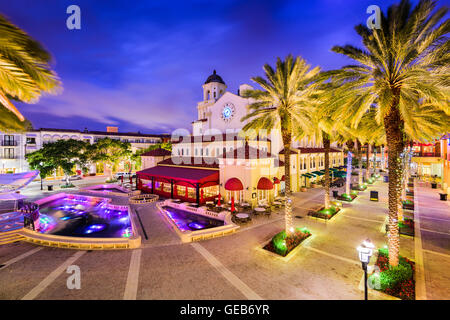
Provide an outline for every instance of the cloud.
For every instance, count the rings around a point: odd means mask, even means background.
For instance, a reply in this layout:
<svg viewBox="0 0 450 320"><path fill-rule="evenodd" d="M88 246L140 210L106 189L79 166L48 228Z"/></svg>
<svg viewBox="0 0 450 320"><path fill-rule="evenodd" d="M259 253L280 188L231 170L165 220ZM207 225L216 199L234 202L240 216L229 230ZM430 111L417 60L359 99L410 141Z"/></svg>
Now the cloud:
<svg viewBox="0 0 450 320"><path fill-rule="evenodd" d="M196 106L186 106L184 101L192 99L187 91L179 90L175 95L164 86L155 84L147 85L133 83L118 89L103 88L94 84L81 82L66 81L64 92L61 96L47 96L42 98L37 105L21 105L26 116L31 113L48 114L56 117L73 118L74 127L78 127L79 118L85 118L108 125L118 125L122 122L133 124L141 128L146 128L150 130L158 129L162 131L168 131L172 128L189 126Z"/></svg>

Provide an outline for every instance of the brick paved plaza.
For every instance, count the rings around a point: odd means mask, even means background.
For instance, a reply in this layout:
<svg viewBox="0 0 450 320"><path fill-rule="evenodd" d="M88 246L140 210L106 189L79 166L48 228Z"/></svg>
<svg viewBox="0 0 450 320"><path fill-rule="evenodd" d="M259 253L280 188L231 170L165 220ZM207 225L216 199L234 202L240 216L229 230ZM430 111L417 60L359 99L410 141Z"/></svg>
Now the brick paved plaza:
<svg viewBox="0 0 450 320"><path fill-rule="evenodd" d="M131 206L139 213L149 240L143 239L141 248L135 250L103 251L79 251L37 246L23 242L18 242L0 246L0 299L302 299L363 299L361 282L363 274L356 250L361 241L369 237L378 248L386 244L386 237L383 228L387 211L387 184L379 180L351 203L344 203L343 210L327 223L306 216L308 209L322 203L324 190L318 188L294 194L294 205L295 225L301 227L305 226L314 234L301 245L300 249L286 259L274 256L261 249L264 243L284 227L283 211L275 212L269 217L258 217L240 228L238 232L232 235L194 243L183 243L157 211L154 204ZM416 238L401 237L401 254L415 261L421 274L417 274L416 294L418 299L450 299L450 278L447 272L450 268L450 209L449 202L440 201L436 191L416 185L418 210L415 219L420 230L416 230ZM81 289L68 289L66 283L69 276L66 272L67 265L79 265L81 273ZM369 201L369 190L377 190L380 195L380 202ZM368 299L386 299L386 296L370 290ZM115 202L120 204L124 199L114 198Z"/></svg>

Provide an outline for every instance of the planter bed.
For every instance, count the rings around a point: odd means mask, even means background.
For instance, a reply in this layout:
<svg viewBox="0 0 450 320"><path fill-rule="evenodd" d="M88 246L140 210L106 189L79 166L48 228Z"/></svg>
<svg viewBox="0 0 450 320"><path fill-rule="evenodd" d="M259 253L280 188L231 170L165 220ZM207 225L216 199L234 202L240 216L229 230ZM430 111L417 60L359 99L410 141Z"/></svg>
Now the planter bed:
<svg viewBox="0 0 450 320"><path fill-rule="evenodd" d="M414 197L414 191L407 191L406 194L407 196Z"/></svg>
<svg viewBox="0 0 450 320"><path fill-rule="evenodd" d="M409 218L405 218L403 222L399 222L398 224L399 228L399 234L402 235L413 237L414 237L414 223L413 219ZM390 231L389 230L389 226L387 223L385 227L386 232Z"/></svg>
<svg viewBox="0 0 450 320"><path fill-rule="evenodd" d="M353 193L349 194L351 195L349 197L348 195L344 193L344 194L338 196L336 199L341 201L352 202L357 196L357 194Z"/></svg>
<svg viewBox="0 0 450 320"><path fill-rule="evenodd" d="M414 237L414 221L411 219L405 218L403 222L399 222L399 233L405 235Z"/></svg>
<svg viewBox="0 0 450 320"><path fill-rule="evenodd" d="M414 188L414 183L408 183L407 186L409 188Z"/></svg>
<svg viewBox="0 0 450 320"><path fill-rule="evenodd" d="M325 207L323 207L318 210L313 210L309 211L307 215L312 217L327 220L329 220L337 214L341 209L342 208L332 206L331 205L329 209L325 209Z"/></svg>
<svg viewBox="0 0 450 320"><path fill-rule="evenodd" d="M305 228L296 228L294 235L290 238L287 238L284 230L275 235L270 242L266 244L263 248L264 249L277 254L283 257L287 256L287 255L297 247L306 239L312 235L309 230Z"/></svg>
<svg viewBox="0 0 450 320"><path fill-rule="evenodd" d="M414 210L414 202L410 200L404 200L403 202L402 200L402 205L403 209L412 210Z"/></svg>
<svg viewBox="0 0 450 320"><path fill-rule="evenodd" d="M365 191L367 189L367 185L365 184L361 185L359 185L354 187L353 186L351 190L361 191Z"/></svg>
<svg viewBox="0 0 450 320"><path fill-rule="evenodd" d="M407 258L400 256L399 259L399 265L394 268L390 268L388 260L388 249L383 248L378 250L378 256L375 265L379 268L379 272L375 272L369 276L368 282L374 285L379 285L378 288L374 286L375 289L389 295L405 300L415 300L415 281L414 279L415 263Z"/></svg>
<svg viewBox="0 0 450 320"><path fill-rule="evenodd" d="M61 185L60 188L64 189L71 188L75 188L77 187L73 184L68 184L70 185Z"/></svg>

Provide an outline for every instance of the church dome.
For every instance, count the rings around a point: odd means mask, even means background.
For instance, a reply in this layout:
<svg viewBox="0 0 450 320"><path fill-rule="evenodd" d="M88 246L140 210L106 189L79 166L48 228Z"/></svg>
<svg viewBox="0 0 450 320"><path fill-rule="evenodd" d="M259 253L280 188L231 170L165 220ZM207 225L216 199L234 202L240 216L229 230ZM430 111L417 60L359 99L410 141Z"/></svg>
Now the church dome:
<svg viewBox="0 0 450 320"><path fill-rule="evenodd" d="M205 82L205 84L213 82L217 82L220 83L225 84L223 80L220 76L216 74L216 70L214 70L212 75L209 76Z"/></svg>

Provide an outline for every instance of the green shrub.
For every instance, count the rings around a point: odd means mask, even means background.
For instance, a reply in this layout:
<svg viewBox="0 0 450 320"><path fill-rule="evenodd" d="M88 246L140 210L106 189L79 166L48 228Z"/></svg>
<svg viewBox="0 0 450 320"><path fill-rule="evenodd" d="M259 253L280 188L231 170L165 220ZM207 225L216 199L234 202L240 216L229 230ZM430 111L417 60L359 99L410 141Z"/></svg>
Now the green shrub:
<svg viewBox="0 0 450 320"><path fill-rule="evenodd" d="M389 253L387 248L379 248L378 253L379 257L378 262L383 264L379 265L380 269L385 271L380 272L380 282L381 290L384 291L387 289L393 289L400 283L411 279L413 274L413 269L408 259L403 257L399 257L399 264L395 267L389 267L387 258L388 260ZM386 268L388 270L383 270Z"/></svg>
<svg viewBox="0 0 450 320"><path fill-rule="evenodd" d="M62 187L60 188L72 188L76 186L73 184L67 184L69 185L65 184L60 186Z"/></svg>
<svg viewBox="0 0 450 320"><path fill-rule="evenodd" d="M412 277L412 269L410 265L407 266L403 264L399 264L398 266L394 267L390 267L390 269L380 273L380 282L381 290L385 290L388 288L393 288L401 282L408 280Z"/></svg>
<svg viewBox="0 0 450 320"><path fill-rule="evenodd" d="M305 228L296 228L294 233L292 237L288 238L286 237L286 233L284 230L275 235L272 239L272 244L274 249L277 254L284 256L289 252L295 248L304 238L311 234L309 230Z"/></svg>

